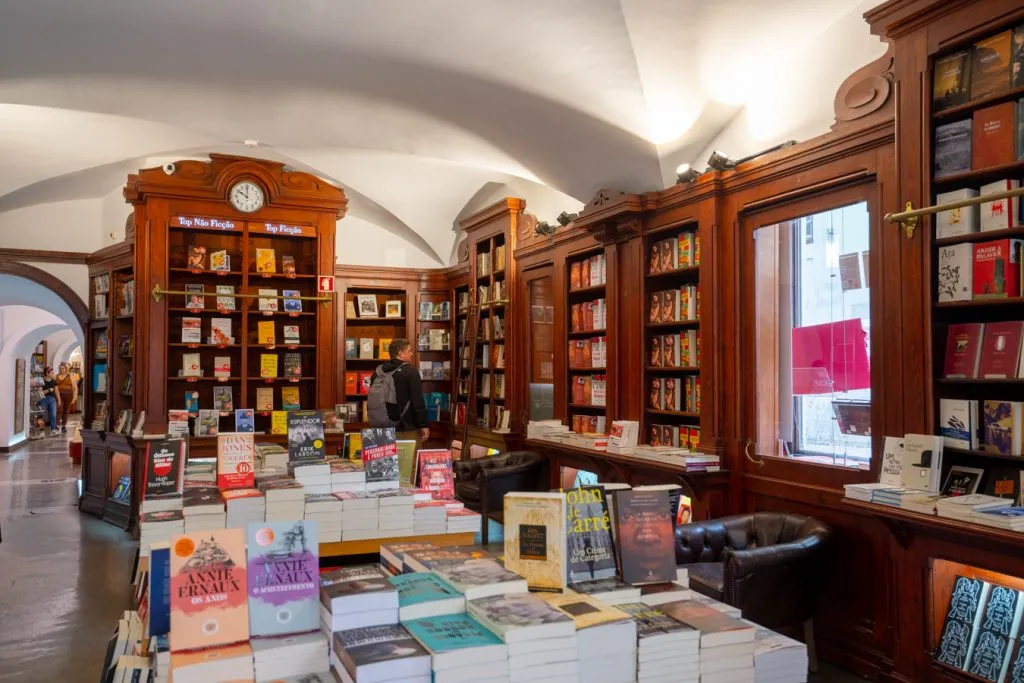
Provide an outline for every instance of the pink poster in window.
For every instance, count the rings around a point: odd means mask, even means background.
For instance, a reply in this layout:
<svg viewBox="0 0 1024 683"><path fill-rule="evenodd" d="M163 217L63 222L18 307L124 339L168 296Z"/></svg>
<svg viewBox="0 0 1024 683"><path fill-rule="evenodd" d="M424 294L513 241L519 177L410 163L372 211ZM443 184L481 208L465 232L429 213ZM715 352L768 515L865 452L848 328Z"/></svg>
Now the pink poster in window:
<svg viewBox="0 0 1024 683"><path fill-rule="evenodd" d="M450 450L441 449L433 450L420 450L417 454L419 479L419 485L422 489L430 490L433 500L454 498L454 482L452 466L452 454Z"/></svg>
<svg viewBox="0 0 1024 683"><path fill-rule="evenodd" d="M820 394L870 388L870 365L867 347L867 334L864 330L861 319L850 319L837 322L794 328L792 332L793 374L792 394L797 395Z"/></svg>

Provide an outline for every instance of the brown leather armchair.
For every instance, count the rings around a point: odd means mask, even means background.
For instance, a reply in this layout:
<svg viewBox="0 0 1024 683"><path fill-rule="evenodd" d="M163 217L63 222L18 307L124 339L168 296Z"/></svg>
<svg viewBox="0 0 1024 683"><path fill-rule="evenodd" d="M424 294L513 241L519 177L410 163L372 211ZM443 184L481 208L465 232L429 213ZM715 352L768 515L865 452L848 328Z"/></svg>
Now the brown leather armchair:
<svg viewBox="0 0 1024 683"><path fill-rule="evenodd" d="M454 461L455 489L456 498L464 503L466 507L481 514L481 543L488 544L488 518L502 519L504 493L516 491L547 491L546 457L530 451L514 451L504 454L472 460Z"/></svg>
<svg viewBox="0 0 1024 683"><path fill-rule="evenodd" d="M805 632L810 630L823 549L831 534L831 529L819 520L795 514L771 512L758 512L677 526L675 531L677 564L687 567L691 589L740 609L745 618L770 628L804 625Z"/></svg>

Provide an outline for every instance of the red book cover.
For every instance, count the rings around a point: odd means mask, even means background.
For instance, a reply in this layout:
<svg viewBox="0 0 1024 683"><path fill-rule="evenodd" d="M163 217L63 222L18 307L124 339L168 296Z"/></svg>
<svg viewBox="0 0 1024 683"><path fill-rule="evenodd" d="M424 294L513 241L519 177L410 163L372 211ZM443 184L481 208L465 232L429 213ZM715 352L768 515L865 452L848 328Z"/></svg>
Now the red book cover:
<svg viewBox="0 0 1024 683"><path fill-rule="evenodd" d="M986 326L982 323L963 323L950 325L947 334L947 341L943 375L948 378L976 378L978 374L983 334Z"/></svg>
<svg viewBox="0 0 1024 683"><path fill-rule="evenodd" d="M359 388L358 373L354 372L345 372L345 393L351 395L355 395L359 393Z"/></svg>
<svg viewBox="0 0 1024 683"><path fill-rule="evenodd" d="M571 308L571 331L580 331L581 305L575 303Z"/></svg>
<svg viewBox="0 0 1024 683"><path fill-rule="evenodd" d="M973 139L971 147L972 157L971 168L975 170L1012 163L1016 160L1015 128L1016 124L1016 102L1011 101L1006 103L981 109L974 111L972 130Z"/></svg>
<svg viewBox="0 0 1024 683"><path fill-rule="evenodd" d="M1004 239L974 244L973 287L973 297L978 298L1004 298L1020 296L1020 270L1019 255L1021 240Z"/></svg>
<svg viewBox="0 0 1024 683"><path fill-rule="evenodd" d="M425 449L417 452L417 469L419 476L419 486L431 492L432 499L440 500L454 497L454 477L451 451L446 449Z"/></svg>
<svg viewBox="0 0 1024 683"><path fill-rule="evenodd" d="M592 386L593 380L592 376L582 376L583 384L583 399L581 403L589 405L592 404Z"/></svg>
<svg viewBox="0 0 1024 683"><path fill-rule="evenodd" d="M1004 379L1017 377L1022 338L1024 334L1024 322L1018 321L990 323L985 326L979 370L979 376L983 378Z"/></svg>
<svg viewBox="0 0 1024 683"><path fill-rule="evenodd" d="M575 404L580 404L584 403L583 397L584 395L583 376L577 376L573 385L573 389L572 402Z"/></svg>
<svg viewBox="0 0 1024 683"><path fill-rule="evenodd" d="M358 393L364 395L368 394L369 387L372 381L373 373L371 372L358 372Z"/></svg>
<svg viewBox="0 0 1024 683"><path fill-rule="evenodd" d="M573 415L572 420L571 430L576 433L581 433L582 427L581 415Z"/></svg>
<svg viewBox="0 0 1024 683"><path fill-rule="evenodd" d="M594 306L594 302L587 302L582 304L583 312L581 323L582 323L581 330L590 330L594 329L594 316L593 312Z"/></svg>

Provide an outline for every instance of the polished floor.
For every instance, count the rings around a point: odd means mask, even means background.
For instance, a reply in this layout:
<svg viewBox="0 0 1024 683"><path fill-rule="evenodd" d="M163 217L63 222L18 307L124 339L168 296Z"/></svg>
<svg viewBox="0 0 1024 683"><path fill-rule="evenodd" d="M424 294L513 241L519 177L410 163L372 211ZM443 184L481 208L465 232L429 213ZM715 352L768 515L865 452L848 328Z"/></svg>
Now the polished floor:
<svg viewBox="0 0 1024 683"><path fill-rule="evenodd" d="M0 455L0 675L0 683L72 683L97 681L107 642L128 599L128 586L135 545L124 531L77 511L79 469L69 462L65 439L52 438L34 442L9 454ZM811 676L812 683L852 683L859 679L822 665L822 671ZM492 522L490 541L500 540L501 528Z"/></svg>

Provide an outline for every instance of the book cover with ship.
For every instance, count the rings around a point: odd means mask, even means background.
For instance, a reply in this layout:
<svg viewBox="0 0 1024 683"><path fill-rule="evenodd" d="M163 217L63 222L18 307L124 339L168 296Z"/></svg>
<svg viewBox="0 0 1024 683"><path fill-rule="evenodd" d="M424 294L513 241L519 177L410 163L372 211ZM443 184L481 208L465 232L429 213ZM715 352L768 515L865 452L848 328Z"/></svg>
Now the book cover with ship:
<svg viewBox="0 0 1024 683"><path fill-rule="evenodd" d="M255 486L254 453L254 437L252 433L241 433L235 432L218 434L217 445L218 452L217 465L217 486L222 490L241 488L251 488Z"/></svg>
<svg viewBox="0 0 1024 683"><path fill-rule="evenodd" d="M504 561L507 568L525 578L530 588L538 590L562 590L567 583L566 537L566 499L564 494L556 492L510 492L504 496Z"/></svg>
<svg viewBox="0 0 1024 683"><path fill-rule="evenodd" d="M180 439L168 439L157 442L149 442L147 446L146 467L144 480L143 499L151 499L181 495L184 481L183 473L185 454L185 441Z"/></svg>
<svg viewBox="0 0 1024 683"><path fill-rule="evenodd" d="M317 522L312 521L252 523L247 527L249 628L251 636L272 636L310 631L318 628L320 616L319 599L319 567Z"/></svg>
<svg viewBox="0 0 1024 683"><path fill-rule="evenodd" d="M399 466L394 428L369 428L361 431L362 453L361 457L366 475L366 482L368 490L372 488L380 488L397 487L399 480Z"/></svg>
<svg viewBox="0 0 1024 683"><path fill-rule="evenodd" d="M658 583L675 580L676 574L674 539L668 490L625 490L617 492L615 497L616 531L615 537L619 545L623 581L634 584L643 583Z"/></svg>
<svg viewBox="0 0 1024 683"><path fill-rule="evenodd" d="M198 649L247 641L249 636L247 593L247 580L244 532L240 529L217 529L190 534L176 535L171 538L171 611L169 640L172 651Z"/></svg>
<svg viewBox="0 0 1024 683"><path fill-rule="evenodd" d="M599 486L581 486L566 492L567 508L568 581L573 582L589 581L615 577L617 572L616 556L612 536L612 524L604 489Z"/></svg>
<svg viewBox="0 0 1024 683"><path fill-rule="evenodd" d="M288 449L289 462L322 460L325 456L325 445L323 425L322 419L318 411L293 411L288 413L287 419Z"/></svg>

